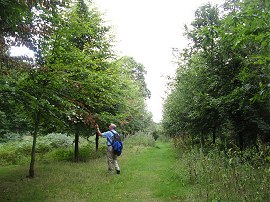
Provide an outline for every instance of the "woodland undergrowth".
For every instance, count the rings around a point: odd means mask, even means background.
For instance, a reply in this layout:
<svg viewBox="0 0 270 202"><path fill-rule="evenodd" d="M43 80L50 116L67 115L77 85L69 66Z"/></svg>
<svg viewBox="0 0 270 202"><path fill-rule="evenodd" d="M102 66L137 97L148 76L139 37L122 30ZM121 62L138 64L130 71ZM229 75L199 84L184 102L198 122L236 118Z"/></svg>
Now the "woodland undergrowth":
<svg viewBox="0 0 270 202"><path fill-rule="evenodd" d="M180 138L175 145L178 149L178 161L182 161L176 169L180 172L186 172L186 178L184 182L187 186L192 186L194 190L189 197L190 201L268 201L270 197L269 189L270 191L270 162L269 155L270 147L265 145L260 145L259 147L246 149L245 151L241 151L232 148L220 151L218 145L212 145L208 148L203 149L199 147L187 145ZM182 174L178 176L184 176Z"/></svg>

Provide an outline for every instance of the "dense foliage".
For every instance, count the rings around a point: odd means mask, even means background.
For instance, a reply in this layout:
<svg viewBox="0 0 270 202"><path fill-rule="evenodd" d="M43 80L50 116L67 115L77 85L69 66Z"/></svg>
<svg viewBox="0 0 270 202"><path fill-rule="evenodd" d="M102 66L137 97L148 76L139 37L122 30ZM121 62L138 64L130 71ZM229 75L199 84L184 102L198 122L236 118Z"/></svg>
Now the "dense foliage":
<svg viewBox="0 0 270 202"><path fill-rule="evenodd" d="M270 7L269 1L251 0L242 0L231 1L227 0L221 8L206 3L195 12L195 18L191 25L186 27L186 35L190 42L189 47L183 52L178 60L179 66L175 78L171 83L170 93L164 105L164 110L163 125L166 133L172 136L178 136L187 134L191 136L194 142L198 139L203 146L209 139L213 144L218 143L223 147L231 147L236 144L241 150L250 145L257 145L259 140L264 143L270 141L269 135L270 131L269 85L270 81L269 56L270 52L269 45L270 35L268 23L270 19L270 15L268 11Z"/></svg>
<svg viewBox="0 0 270 202"><path fill-rule="evenodd" d="M98 122L103 129L107 129L108 124L112 122L119 126L119 131L126 133L133 133L141 128L137 125L142 123L146 126L152 124L152 118L146 109L145 101L150 95L145 83L144 76L146 72L143 66L130 59L131 63L123 65L114 53L113 48L114 41L109 26L105 25L102 16L92 3L81 0L76 2L65 0L37 1L17 1L11 4L1 0L0 5L1 10L0 23L1 27L0 42L1 49L0 56L1 71L0 76L0 126L0 139L5 139L5 134L12 132L21 133L31 133L33 137L32 153L29 176L34 177L35 152L38 134L45 135L52 132L56 135L61 132L75 135L75 161L79 161L79 136L90 136L95 134L93 125ZM10 50L11 46L20 46L21 44L34 52L34 59L26 56L11 57Z"/></svg>

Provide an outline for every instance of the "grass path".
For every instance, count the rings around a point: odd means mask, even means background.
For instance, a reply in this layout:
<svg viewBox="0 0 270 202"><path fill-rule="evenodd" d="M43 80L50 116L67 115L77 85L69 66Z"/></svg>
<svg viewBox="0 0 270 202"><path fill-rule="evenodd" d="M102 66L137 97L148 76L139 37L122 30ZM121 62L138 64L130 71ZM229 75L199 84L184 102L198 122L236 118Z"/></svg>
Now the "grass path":
<svg viewBox="0 0 270 202"><path fill-rule="evenodd" d="M28 170L28 166L21 166L5 168L0 168L0 201L117 201L145 201L149 202L154 201L182 201L181 198L185 196L188 190L184 188L179 187L179 180L176 180L174 170L175 162L175 151L169 143L163 143L159 142L155 148L146 148L140 149L137 147L130 148L125 150L123 155L119 159L119 163L121 167L121 175L111 175L106 172L107 167L105 158L96 159L89 162L76 164L72 163L41 163L37 164L36 171L37 175L35 179L28 179L24 177Z"/></svg>
<svg viewBox="0 0 270 202"><path fill-rule="evenodd" d="M168 186L169 179L171 174L170 170L175 159L174 154L169 144L158 144L158 146L154 148L151 148L135 156L124 163L123 168L123 172L120 178L113 179L113 183L109 185L112 194L112 198L116 200L121 198L127 201L163 201L168 194L168 192L164 193L164 186ZM114 189L118 191L115 194Z"/></svg>

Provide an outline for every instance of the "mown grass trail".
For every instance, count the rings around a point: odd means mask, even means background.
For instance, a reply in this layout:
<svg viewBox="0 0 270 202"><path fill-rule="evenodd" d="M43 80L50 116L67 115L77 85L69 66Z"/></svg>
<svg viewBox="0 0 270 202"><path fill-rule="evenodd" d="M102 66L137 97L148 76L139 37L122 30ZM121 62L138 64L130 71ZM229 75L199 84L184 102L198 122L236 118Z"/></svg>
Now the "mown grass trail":
<svg viewBox="0 0 270 202"><path fill-rule="evenodd" d="M27 166L21 166L6 168L0 168L0 201L145 201L149 202L154 201L181 201L182 195L184 196L186 191L177 184L174 178L175 154L174 150L170 144L159 142L156 147L146 148L136 147L125 149L124 154L118 159L121 167L121 175L111 175L106 172L107 167L105 157L85 163L65 163L61 162L55 163L38 163L36 169L37 177L33 179L24 178L28 168Z"/></svg>
<svg viewBox="0 0 270 202"><path fill-rule="evenodd" d="M157 147L143 150L139 152L139 148L133 148L134 152L138 154L124 162L122 167L123 171L122 175L118 178L114 178L112 183L109 186L110 197L117 201L124 198L124 201L167 201L171 198L175 198L172 192L174 189L170 185L173 173L171 170L175 161L175 155L170 145L169 144L159 143Z"/></svg>

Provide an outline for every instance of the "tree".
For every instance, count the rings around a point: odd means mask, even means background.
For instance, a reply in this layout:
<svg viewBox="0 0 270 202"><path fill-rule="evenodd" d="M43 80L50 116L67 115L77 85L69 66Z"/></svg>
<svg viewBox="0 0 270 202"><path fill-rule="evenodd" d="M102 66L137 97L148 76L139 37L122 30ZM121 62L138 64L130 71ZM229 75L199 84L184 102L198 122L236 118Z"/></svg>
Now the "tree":
<svg viewBox="0 0 270 202"><path fill-rule="evenodd" d="M206 5L202 7L196 12L195 19L192 23L192 29L187 29L187 35L191 41L191 46L184 53L177 73L172 92L165 103L164 124L169 125L177 131L188 132L194 136L194 134L201 134L201 142L212 130L212 142L215 143L217 132L222 133L228 133L231 129L236 136L232 136L230 141L237 138L238 146L242 149L246 146L255 144L259 136L265 140L269 131L269 99L267 96L267 86L269 82L269 69L266 64L266 57L269 48L263 45L263 39L268 41L267 27L264 22L269 16L265 9L270 4L264 2L247 0L242 2L238 1L227 1L224 7L226 11L220 20L217 18L218 14L217 8ZM256 16L259 22L251 20Z"/></svg>
<svg viewBox="0 0 270 202"><path fill-rule="evenodd" d="M265 20L270 18L268 12L264 9L269 8L269 2L253 1L246 0L242 2L237 3L238 11L232 10L224 19L225 29L222 38L223 38L222 45L228 58L227 61L227 65L229 65L235 69L238 69L238 73L235 77L236 84L234 90L229 93L228 96L232 102L229 102L230 106L234 106L234 110L232 107L229 113L238 135L239 143L240 148L244 148L244 144L256 144L258 136L266 137L269 132L269 98L263 96L266 85L269 83L269 68L267 68L265 54L269 54L269 48L263 43L269 41L268 30L267 26L265 24Z"/></svg>
<svg viewBox="0 0 270 202"><path fill-rule="evenodd" d="M114 65L119 68L119 75L122 75L120 79L122 84L118 87L121 89L122 93L120 93L124 99L125 107L119 112L123 117L120 125L126 125L125 128L126 132L133 134L137 131L141 130L141 128L146 128L152 124L152 115L147 111L146 106L145 99L150 97L150 92L147 87L145 80L145 73L146 75L145 67L141 64L135 61L132 57L125 56L115 61Z"/></svg>
<svg viewBox="0 0 270 202"><path fill-rule="evenodd" d="M30 22L31 16L30 8L34 5L29 1L11 1L13 2L5 1L0 1L0 11L1 9L0 18L0 85L0 95L1 99L0 112L1 116L0 120L1 130L1 135L9 131L15 132L20 128L25 128L26 123L20 115L16 113L16 103L14 102L15 90L15 83L17 79L22 73L26 69L30 69L30 59L24 56L14 58L9 56L9 49L11 45L19 45L26 44L27 39L29 35L27 28ZM27 63L22 61L29 61Z"/></svg>
<svg viewBox="0 0 270 202"><path fill-rule="evenodd" d="M218 90L219 88L217 79L215 76L215 72L217 72L220 65L218 58L219 48L217 41L218 35L217 30L220 25L218 7L207 4L199 8L195 13L195 19L191 24L192 28L190 30L186 25L186 35L191 41L191 48L186 50L185 54L182 54L184 62L180 66L176 76L176 82L174 86L175 89L172 93L177 95L170 97L170 103L176 110L165 111L165 118L169 112L173 114L169 115L179 126L175 128L175 134L188 132L194 135L198 133L203 146L204 140L209 133L212 132L212 140L215 144L216 136L216 131L220 124L220 118L218 108Z"/></svg>
<svg viewBox="0 0 270 202"><path fill-rule="evenodd" d="M108 97L113 93L109 92L115 82L107 77L112 73L112 69L109 64L109 60L112 56L111 46L111 42L108 35L109 31L109 27L104 26L100 15L95 8L90 8L82 1L78 1L73 7L65 12L54 28L54 33L42 50L45 60L45 64L61 78L57 79L62 82L60 89L58 89L58 94L61 94L61 98L71 103L66 109L66 120L74 132L75 136L75 161L78 162L79 142L79 134L87 136L92 132L88 124L93 124L96 118L102 119L99 114L101 109L113 103ZM114 78L113 73L111 78Z"/></svg>
<svg viewBox="0 0 270 202"><path fill-rule="evenodd" d="M38 134L46 133L54 131L73 133L75 137L75 145L74 160L78 162L79 140L80 135L88 136L94 131L90 126L98 120L103 128L108 122L117 122L124 131L132 132L141 128L134 123L141 121L150 121L150 116L145 109L145 91L144 70L142 64L137 68L141 70L139 81L134 80L136 74L112 62L114 58L112 47L113 40L110 34L110 27L104 25L101 15L91 4L87 5L81 0L70 5L65 1L56 1L51 5L49 1L43 1L26 6L28 19L23 15L23 24L28 27L26 40L23 44L27 45L35 54L34 61L28 62L24 59L18 62L13 57L14 63L4 63L0 77L1 87L0 97L6 98L1 103L0 124L14 124L7 117L17 114L18 124L24 125L24 130L29 131L33 134L33 142L29 172L31 178L35 176L35 151ZM2 38L12 36L6 30ZM5 56L10 56L4 51ZM11 45L5 44L7 48ZM27 33L22 32L22 36Z"/></svg>
<svg viewBox="0 0 270 202"><path fill-rule="evenodd" d="M145 71L145 67L141 64L135 61L134 58L126 56L124 56L117 61L122 68L126 69L131 76L134 81L136 81L136 82L139 87L143 97L148 98L152 97L151 96L151 94L148 88L147 87L145 80L145 75L147 72Z"/></svg>
<svg viewBox="0 0 270 202"><path fill-rule="evenodd" d="M4 11L1 15L1 34L0 38L2 50L0 57L1 57L1 83L6 84L1 89L1 96L5 96L5 102L2 102L1 109L4 109L3 104L5 103L7 107L4 112L10 116L10 112L19 112L19 116L25 118L28 129L29 130L33 129L33 143L29 173L29 177L34 177L35 149L38 129L42 120L42 115L48 114L50 118L53 106L50 102L52 100L56 97L51 93L45 94L52 85L47 82L54 80L48 77L53 75L48 73L47 69L42 66L42 61L39 50L39 41L49 36L50 34L50 23L44 23L45 18L50 18L58 12L54 12L66 3L60 1L56 1L52 4L49 2L41 1L37 3L30 1L21 1L9 3L5 1L1 1L0 4ZM9 56L7 50L12 45L23 45L34 50L36 54L35 63L30 60L27 64L27 58L23 57L15 59ZM41 12L43 11L48 11L45 13Z"/></svg>

